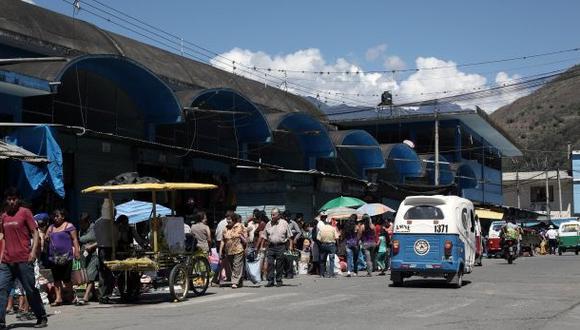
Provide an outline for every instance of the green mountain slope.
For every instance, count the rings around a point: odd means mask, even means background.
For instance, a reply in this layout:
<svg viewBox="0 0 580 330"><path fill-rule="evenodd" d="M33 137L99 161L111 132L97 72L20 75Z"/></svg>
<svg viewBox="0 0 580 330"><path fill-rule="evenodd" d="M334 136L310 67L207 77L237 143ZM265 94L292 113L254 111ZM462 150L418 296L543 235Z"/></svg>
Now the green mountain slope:
<svg viewBox="0 0 580 330"><path fill-rule="evenodd" d="M521 98L499 109L491 114L491 118L515 139L524 152L524 157L514 162L510 160L504 161L504 171L514 170L516 167L523 171L532 170L543 170L547 161L548 167L552 169L558 167L562 169L569 169L567 153L567 145L572 144L572 150L580 147L580 64L568 70L558 78L550 82L527 96Z"/></svg>

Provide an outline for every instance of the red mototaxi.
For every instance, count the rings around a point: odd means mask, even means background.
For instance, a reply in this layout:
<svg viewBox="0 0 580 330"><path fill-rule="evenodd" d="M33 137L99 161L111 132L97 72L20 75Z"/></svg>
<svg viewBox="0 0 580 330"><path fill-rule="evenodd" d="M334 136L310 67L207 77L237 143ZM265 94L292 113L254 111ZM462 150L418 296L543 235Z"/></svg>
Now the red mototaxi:
<svg viewBox="0 0 580 330"><path fill-rule="evenodd" d="M504 221L493 221L490 226L486 249L488 258L495 256L501 255L502 248L501 247L501 241L500 236L501 228L507 223Z"/></svg>

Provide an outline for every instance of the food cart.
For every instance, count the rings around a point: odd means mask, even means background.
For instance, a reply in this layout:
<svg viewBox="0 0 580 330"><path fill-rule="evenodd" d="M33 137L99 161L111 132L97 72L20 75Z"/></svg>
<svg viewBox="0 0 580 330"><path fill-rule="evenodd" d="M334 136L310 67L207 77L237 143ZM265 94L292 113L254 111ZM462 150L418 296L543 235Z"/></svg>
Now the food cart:
<svg viewBox="0 0 580 330"><path fill-rule="evenodd" d="M216 189L217 185L198 183L142 183L138 184L126 184L106 186L94 186L84 189L81 193L90 193L105 194L111 204L109 216L111 220L111 237L115 237L113 193L128 193L151 192L152 210L149 223L152 251L144 251L136 253L130 258L118 260L116 252L116 240L112 240L112 260L104 262L112 271L121 272L125 279L125 284L130 274L154 271L167 279L170 292L174 300L179 301L186 299L189 291L193 291L197 295L202 295L206 292L210 278L210 266L206 255L199 250L193 251L173 251L161 247L160 236L164 236L161 230L163 224L162 219L156 214L157 192L170 193L172 215L175 215L175 194L177 190L199 190ZM132 299L139 295L139 291L127 292L119 288L122 294Z"/></svg>

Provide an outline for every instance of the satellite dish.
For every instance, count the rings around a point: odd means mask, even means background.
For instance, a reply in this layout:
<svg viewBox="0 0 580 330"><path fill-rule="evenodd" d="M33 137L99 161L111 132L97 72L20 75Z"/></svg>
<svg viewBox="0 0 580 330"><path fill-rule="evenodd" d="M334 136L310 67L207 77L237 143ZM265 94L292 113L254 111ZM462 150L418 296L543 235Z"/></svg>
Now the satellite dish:
<svg viewBox="0 0 580 330"><path fill-rule="evenodd" d="M415 146L414 142L413 142L410 140L405 140L404 139L403 144L407 144L406 145L413 149L415 148Z"/></svg>

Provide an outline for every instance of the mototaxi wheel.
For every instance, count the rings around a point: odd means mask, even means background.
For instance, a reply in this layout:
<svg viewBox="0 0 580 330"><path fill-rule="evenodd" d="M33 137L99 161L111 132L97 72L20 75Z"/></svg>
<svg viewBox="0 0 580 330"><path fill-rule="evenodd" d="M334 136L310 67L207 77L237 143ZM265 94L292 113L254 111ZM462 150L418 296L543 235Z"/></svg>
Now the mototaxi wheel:
<svg viewBox="0 0 580 330"><path fill-rule="evenodd" d="M179 263L174 266L171 271L169 277L169 289L172 296L174 300L181 301L185 300L187 297L189 289L189 276L187 266L183 263Z"/></svg>
<svg viewBox="0 0 580 330"><path fill-rule="evenodd" d="M445 278L447 283L452 285L453 288L461 288L463 284L463 275L464 271L463 270L463 266L461 265L459 270L455 273L451 273L446 275Z"/></svg>
<svg viewBox="0 0 580 330"><path fill-rule="evenodd" d="M202 295L206 292L210 282L210 276L211 270L209 262L207 258L203 256L195 257L192 262L189 275L190 285L192 290L196 296Z"/></svg>

